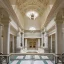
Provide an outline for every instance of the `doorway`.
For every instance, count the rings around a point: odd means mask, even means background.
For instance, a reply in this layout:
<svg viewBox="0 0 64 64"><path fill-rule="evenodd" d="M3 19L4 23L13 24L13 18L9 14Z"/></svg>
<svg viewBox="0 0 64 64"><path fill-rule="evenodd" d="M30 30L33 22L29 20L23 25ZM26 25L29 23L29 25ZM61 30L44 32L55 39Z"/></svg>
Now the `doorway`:
<svg viewBox="0 0 64 64"><path fill-rule="evenodd" d="M55 34L53 34L52 37L52 52L55 53Z"/></svg>
<svg viewBox="0 0 64 64"><path fill-rule="evenodd" d="M35 39L28 39L28 44L27 42L28 46L28 49L37 49L37 41L39 40Z"/></svg>
<svg viewBox="0 0 64 64"><path fill-rule="evenodd" d="M10 33L10 53L13 53L13 46L12 35Z"/></svg>
<svg viewBox="0 0 64 64"><path fill-rule="evenodd" d="M50 54L51 52L51 36L48 36L48 50Z"/></svg>
<svg viewBox="0 0 64 64"><path fill-rule="evenodd" d="M49 36L48 37L48 49L49 53L52 53L50 52L55 53L55 34L53 34ZM51 37L52 35L52 44L51 41Z"/></svg>

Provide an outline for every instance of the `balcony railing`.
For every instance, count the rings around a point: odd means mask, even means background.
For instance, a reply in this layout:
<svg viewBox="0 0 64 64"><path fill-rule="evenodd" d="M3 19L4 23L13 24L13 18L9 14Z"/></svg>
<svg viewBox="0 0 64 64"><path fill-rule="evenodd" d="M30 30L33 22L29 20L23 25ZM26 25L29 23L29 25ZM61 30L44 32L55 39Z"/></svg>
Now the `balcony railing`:
<svg viewBox="0 0 64 64"><path fill-rule="evenodd" d="M33 62L38 61L43 61L44 63L45 64L47 63L45 62L49 63L50 62L52 64L58 64L60 62L58 62L59 60L62 64L62 60L59 59L58 61L58 55L57 55L53 53L42 53L44 54L40 53L12 53L9 55L4 54L0 55L0 64L13 64L15 62L19 64L22 64L21 61L27 61L25 60L29 61L28 60ZM31 64L33 64L32 62ZM61 57L61 56L60 55L60 57Z"/></svg>
<svg viewBox="0 0 64 64"><path fill-rule="evenodd" d="M9 55L4 54L0 54L0 64L9 64Z"/></svg>
<svg viewBox="0 0 64 64"><path fill-rule="evenodd" d="M47 60L48 64L50 62L54 64L55 64L54 59L55 61L55 57L53 53L44 53L46 54L38 53L25 53L23 54L19 53L21 54L18 53L14 54L13 52L10 56L10 64L11 64L15 61L20 62L18 63L21 64L23 63L19 63L22 61L27 61L25 60L29 61L27 60L32 61L32 63L29 64L35 64L33 62L38 61L43 61L45 63ZM27 63L26 62L26 64L27 64Z"/></svg>

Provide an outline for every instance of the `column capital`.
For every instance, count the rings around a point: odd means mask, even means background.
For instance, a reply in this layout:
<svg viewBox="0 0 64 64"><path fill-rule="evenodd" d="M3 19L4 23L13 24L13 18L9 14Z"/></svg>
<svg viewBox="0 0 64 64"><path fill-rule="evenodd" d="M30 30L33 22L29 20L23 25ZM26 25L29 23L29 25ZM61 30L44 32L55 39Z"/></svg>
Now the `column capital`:
<svg viewBox="0 0 64 64"><path fill-rule="evenodd" d="M2 18L1 22L2 22L4 26L8 25L10 23L10 19L8 18Z"/></svg>
<svg viewBox="0 0 64 64"><path fill-rule="evenodd" d="M62 8L57 14L57 15L55 20L57 24L62 23L63 23L64 19L64 10Z"/></svg>
<svg viewBox="0 0 64 64"><path fill-rule="evenodd" d="M55 19L56 24L62 24L64 20L64 19Z"/></svg>
<svg viewBox="0 0 64 64"><path fill-rule="evenodd" d="M0 8L0 18L4 17L3 16L3 8Z"/></svg>

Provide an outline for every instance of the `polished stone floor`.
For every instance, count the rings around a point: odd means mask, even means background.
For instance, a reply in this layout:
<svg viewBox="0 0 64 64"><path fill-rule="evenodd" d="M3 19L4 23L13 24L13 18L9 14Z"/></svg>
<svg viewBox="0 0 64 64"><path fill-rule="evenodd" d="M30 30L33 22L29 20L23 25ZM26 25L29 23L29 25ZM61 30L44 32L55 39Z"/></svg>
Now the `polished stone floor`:
<svg viewBox="0 0 64 64"><path fill-rule="evenodd" d="M30 49L24 48L20 50L20 53L25 53L29 52L34 53L35 52L40 53L44 53L44 49L40 48L36 49Z"/></svg>
<svg viewBox="0 0 64 64"><path fill-rule="evenodd" d="M10 63L11 64L54 64L54 60L48 60L52 58L49 56L36 55L26 55L20 56L22 55L18 56L13 56L15 57L11 56L14 58L11 58ZM46 59L46 60L45 61L45 59Z"/></svg>

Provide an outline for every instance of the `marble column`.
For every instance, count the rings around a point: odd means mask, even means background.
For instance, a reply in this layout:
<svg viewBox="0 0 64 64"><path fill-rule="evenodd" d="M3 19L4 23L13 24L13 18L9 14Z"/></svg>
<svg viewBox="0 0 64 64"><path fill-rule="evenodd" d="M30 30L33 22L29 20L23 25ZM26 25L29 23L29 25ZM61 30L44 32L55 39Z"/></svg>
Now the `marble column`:
<svg viewBox="0 0 64 64"><path fill-rule="evenodd" d="M0 24L0 54L2 51L2 43L3 45L2 40L2 26Z"/></svg>
<svg viewBox="0 0 64 64"><path fill-rule="evenodd" d="M44 48L48 49L48 33L46 31L44 34L44 44L45 44Z"/></svg>
<svg viewBox="0 0 64 64"><path fill-rule="evenodd" d="M42 37L41 48L43 48L44 38L44 33L42 33Z"/></svg>
<svg viewBox="0 0 64 64"><path fill-rule="evenodd" d="M13 54L15 52L14 49L15 48L14 45L15 44L14 41L14 36L12 34L12 38L13 48Z"/></svg>
<svg viewBox="0 0 64 64"><path fill-rule="evenodd" d="M10 52L10 22L9 21L11 20L7 19L3 19L2 21L4 25L3 38L3 54L9 54Z"/></svg>
<svg viewBox="0 0 64 64"><path fill-rule="evenodd" d="M21 33L21 46L23 49L23 43L22 39L24 38L22 38L23 36L22 37L23 33Z"/></svg>
<svg viewBox="0 0 64 64"><path fill-rule="evenodd" d="M51 36L51 54L52 52L52 34Z"/></svg>
<svg viewBox="0 0 64 64"><path fill-rule="evenodd" d="M25 39L25 48L27 48L27 39Z"/></svg>
<svg viewBox="0 0 64 64"><path fill-rule="evenodd" d="M22 33L22 47L24 48L25 47L24 44L24 33Z"/></svg>
<svg viewBox="0 0 64 64"><path fill-rule="evenodd" d="M0 54L2 52L3 54L3 50L1 49L3 49L2 44L3 46L2 37L2 28L3 24L1 23L2 13L2 7L0 10Z"/></svg>
<svg viewBox="0 0 64 64"><path fill-rule="evenodd" d="M38 39L38 48L40 48L40 39Z"/></svg>
<svg viewBox="0 0 64 64"><path fill-rule="evenodd" d="M63 20L56 20L56 36L55 34L56 38L56 47L55 45L56 49L55 50L56 54L62 54L63 52L63 45L64 41L63 43L63 37L62 28Z"/></svg>
<svg viewBox="0 0 64 64"><path fill-rule="evenodd" d="M17 44L17 36L14 36L14 51L16 54Z"/></svg>

